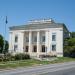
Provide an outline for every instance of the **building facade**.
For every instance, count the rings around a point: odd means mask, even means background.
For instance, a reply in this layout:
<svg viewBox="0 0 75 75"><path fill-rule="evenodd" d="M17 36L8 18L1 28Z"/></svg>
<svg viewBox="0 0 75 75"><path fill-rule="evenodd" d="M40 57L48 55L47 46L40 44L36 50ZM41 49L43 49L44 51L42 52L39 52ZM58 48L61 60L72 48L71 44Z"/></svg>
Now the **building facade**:
<svg viewBox="0 0 75 75"><path fill-rule="evenodd" d="M56 23L51 19L44 19L42 20L36 20L30 21L27 25L15 26L8 28L10 29L9 34L9 52L14 53L12 54L21 53L28 53L30 56L35 57L39 57L41 55L48 55L55 56L53 55L60 57L64 56L63 55L63 43L64 45L63 41L65 37L66 39L69 35L69 32L66 27L65 24L61 23Z"/></svg>

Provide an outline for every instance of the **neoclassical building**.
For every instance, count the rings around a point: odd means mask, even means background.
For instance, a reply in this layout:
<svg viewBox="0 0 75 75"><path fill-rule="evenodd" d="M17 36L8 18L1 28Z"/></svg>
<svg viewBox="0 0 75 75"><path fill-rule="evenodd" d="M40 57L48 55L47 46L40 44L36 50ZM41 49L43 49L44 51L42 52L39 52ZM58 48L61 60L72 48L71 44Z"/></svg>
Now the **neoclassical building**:
<svg viewBox="0 0 75 75"><path fill-rule="evenodd" d="M62 57L63 55L63 42L64 38L70 37L69 36L69 32L64 23L57 23L53 21L55 20L49 19L45 19L41 20L35 20L29 21L29 23L27 25L15 26L8 28L10 29L9 34L9 52L14 53L12 54L21 53L27 53L31 56L35 57L39 57L41 55L55 55L59 57Z"/></svg>

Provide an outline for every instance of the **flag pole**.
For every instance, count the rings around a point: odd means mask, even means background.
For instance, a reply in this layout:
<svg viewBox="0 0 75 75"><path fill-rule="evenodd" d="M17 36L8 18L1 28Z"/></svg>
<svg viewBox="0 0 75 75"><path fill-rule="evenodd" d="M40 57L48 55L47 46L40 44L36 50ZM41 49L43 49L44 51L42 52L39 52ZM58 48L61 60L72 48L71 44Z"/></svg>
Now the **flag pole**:
<svg viewBox="0 0 75 75"><path fill-rule="evenodd" d="M5 25L4 29L5 27L4 32L4 43L3 50L3 54L5 54L5 50L6 40L5 41L6 33L6 26L8 22L7 20L7 16L6 15Z"/></svg>

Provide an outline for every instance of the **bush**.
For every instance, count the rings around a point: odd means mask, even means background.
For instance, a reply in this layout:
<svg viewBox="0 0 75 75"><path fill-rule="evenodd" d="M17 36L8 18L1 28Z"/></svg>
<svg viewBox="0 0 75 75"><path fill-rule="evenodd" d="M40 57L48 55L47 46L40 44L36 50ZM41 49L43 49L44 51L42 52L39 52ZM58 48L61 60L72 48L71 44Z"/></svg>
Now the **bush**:
<svg viewBox="0 0 75 75"><path fill-rule="evenodd" d="M73 57L74 59L75 55L75 38L68 38L70 39L65 39L64 42L64 56L69 57ZM66 44L65 45L65 43L66 43Z"/></svg>
<svg viewBox="0 0 75 75"><path fill-rule="evenodd" d="M14 56L9 53L5 54L4 56L4 54L0 54L0 63L2 61L6 61L4 62L8 61L21 60L30 59L30 56L27 54L22 53L16 54L14 55L16 56Z"/></svg>
<svg viewBox="0 0 75 75"><path fill-rule="evenodd" d="M3 61L4 55L5 54L0 54L0 62Z"/></svg>
<svg viewBox="0 0 75 75"><path fill-rule="evenodd" d="M15 60L19 60L30 59L30 56L28 54L20 53L15 55Z"/></svg>
<svg viewBox="0 0 75 75"><path fill-rule="evenodd" d="M70 53L71 51L70 55L71 53L71 57L75 58L75 46L72 46Z"/></svg>
<svg viewBox="0 0 75 75"><path fill-rule="evenodd" d="M75 57L75 46L65 46L64 49L64 56L67 57Z"/></svg>
<svg viewBox="0 0 75 75"><path fill-rule="evenodd" d="M7 61L11 61L13 56L14 55L9 54L11 53L7 53L4 55L4 59Z"/></svg>
<svg viewBox="0 0 75 75"><path fill-rule="evenodd" d="M9 53L5 53L7 54L0 54L0 62L3 61L11 61L15 59L13 57L15 56L13 56Z"/></svg>
<svg viewBox="0 0 75 75"><path fill-rule="evenodd" d="M68 46L65 46L64 49L64 56L69 57L70 55L70 48L72 47Z"/></svg>

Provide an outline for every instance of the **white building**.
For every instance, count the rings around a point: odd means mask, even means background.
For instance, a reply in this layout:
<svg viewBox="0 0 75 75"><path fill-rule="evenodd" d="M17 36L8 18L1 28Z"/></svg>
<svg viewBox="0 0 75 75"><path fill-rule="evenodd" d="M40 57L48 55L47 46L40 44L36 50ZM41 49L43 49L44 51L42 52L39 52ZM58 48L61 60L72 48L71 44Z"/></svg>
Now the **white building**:
<svg viewBox="0 0 75 75"><path fill-rule="evenodd" d="M63 42L64 38L68 37L69 36L69 32L66 27L65 24L61 23L56 23L51 19L45 19L41 20L36 20L30 21L27 25L15 26L8 28L10 29L9 34L9 52L12 52L13 54L18 53L27 53L31 55L29 56L34 56L39 57L41 55L55 55L59 57L62 57L63 55Z"/></svg>

